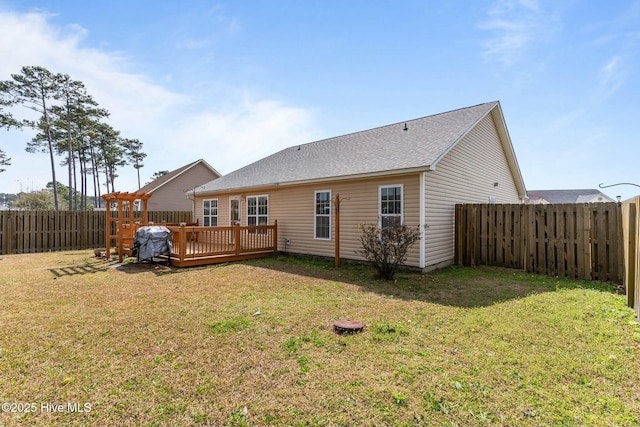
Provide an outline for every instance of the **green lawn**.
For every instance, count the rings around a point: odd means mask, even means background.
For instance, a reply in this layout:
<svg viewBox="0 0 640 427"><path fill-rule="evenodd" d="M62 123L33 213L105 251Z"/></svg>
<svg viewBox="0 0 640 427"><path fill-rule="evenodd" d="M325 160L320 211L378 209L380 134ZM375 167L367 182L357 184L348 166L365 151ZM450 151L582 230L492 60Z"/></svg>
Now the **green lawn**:
<svg viewBox="0 0 640 427"><path fill-rule="evenodd" d="M540 277L508 269L455 267L427 274L401 270L395 283L374 280L372 268L355 264L334 269L330 261L281 257L185 270L130 264L117 268L114 263L95 259L89 251L0 256L0 401L9 403L0 414L0 425L113 425L123 426L224 425L235 426L326 425L533 425L640 425L640 326L622 296L607 284ZM354 319L367 323L364 333L347 336L333 334L331 324L338 319Z"/></svg>

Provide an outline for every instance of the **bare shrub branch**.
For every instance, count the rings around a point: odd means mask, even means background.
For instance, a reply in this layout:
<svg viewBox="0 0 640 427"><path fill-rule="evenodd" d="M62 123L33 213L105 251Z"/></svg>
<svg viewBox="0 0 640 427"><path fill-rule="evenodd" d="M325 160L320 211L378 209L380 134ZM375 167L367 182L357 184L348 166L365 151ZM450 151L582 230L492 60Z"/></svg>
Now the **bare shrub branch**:
<svg viewBox="0 0 640 427"><path fill-rule="evenodd" d="M389 280L393 280L397 268L406 260L409 250L414 243L420 239L421 235L420 227L409 227L401 224L398 220L395 225L389 226L382 228L376 223L360 224L361 234L360 236L361 248L355 252L364 257L376 270L378 278Z"/></svg>

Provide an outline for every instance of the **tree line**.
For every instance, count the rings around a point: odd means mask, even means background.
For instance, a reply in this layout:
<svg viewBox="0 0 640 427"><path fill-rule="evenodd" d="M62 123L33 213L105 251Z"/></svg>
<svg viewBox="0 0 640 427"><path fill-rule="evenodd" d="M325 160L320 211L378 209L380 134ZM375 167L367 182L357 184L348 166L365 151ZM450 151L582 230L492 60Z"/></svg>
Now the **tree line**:
<svg viewBox="0 0 640 427"><path fill-rule="evenodd" d="M61 165L67 168L68 210L85 210L90 208L89 187L93 189L93 200L100 204L101 184L106 188L106 193L114 192L117 169L131 163L138 173L138 187L140 187L140 169L144 166L142 162L146 155L142 150L143 143L136 139L123 138L118 131L104 121L110 113L98 104L88 92L81 81L73 80L68 74L54 73L41 66L24 66L18 74L11 74L11 79L0 81L0 128L13 129L31 128L37 133L26 145L26 151L33 153L45 153L49 155L51 171L51 181L55 210L60 210L59 180L56 174L56 156L62 157ZM11 164L11 160L0 148L0 173Z"/></svg>

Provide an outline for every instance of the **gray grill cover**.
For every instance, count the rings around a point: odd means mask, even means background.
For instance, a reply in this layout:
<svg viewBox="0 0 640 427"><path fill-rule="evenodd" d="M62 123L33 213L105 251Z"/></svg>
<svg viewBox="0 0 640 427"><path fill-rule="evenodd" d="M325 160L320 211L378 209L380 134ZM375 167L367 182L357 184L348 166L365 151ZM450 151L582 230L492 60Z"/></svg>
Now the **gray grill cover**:
<svg viewBox="0 0 640 427"><path fill-rule="evenodd" d="M134 247L138 248L138 256L139 260L143 260L150 259L159 255L170 255L172 249L171 232L169 229L163 226L145 226L139 228L136 232L136 236L134 242Z"/></svg>

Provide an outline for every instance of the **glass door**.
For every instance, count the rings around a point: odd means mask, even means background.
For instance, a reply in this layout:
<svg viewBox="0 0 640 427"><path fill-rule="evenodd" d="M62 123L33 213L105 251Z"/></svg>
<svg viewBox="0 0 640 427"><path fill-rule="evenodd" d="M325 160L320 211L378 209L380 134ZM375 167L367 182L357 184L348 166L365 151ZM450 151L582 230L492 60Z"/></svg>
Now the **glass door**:
<svg viewBox="0 0 640 427"><path fill-rule="evenodd" d="M239 198L230 199L230 225L232 226L241 224L241 202Z"/></svg>
<svg viewBox="0 0 640 427"><path fill-rule="evenodd" d="M241 225L241 202L240 198L230 198L230 225L232 226ZM231 232L231 244L235 244L235 230Z"/></svg>

